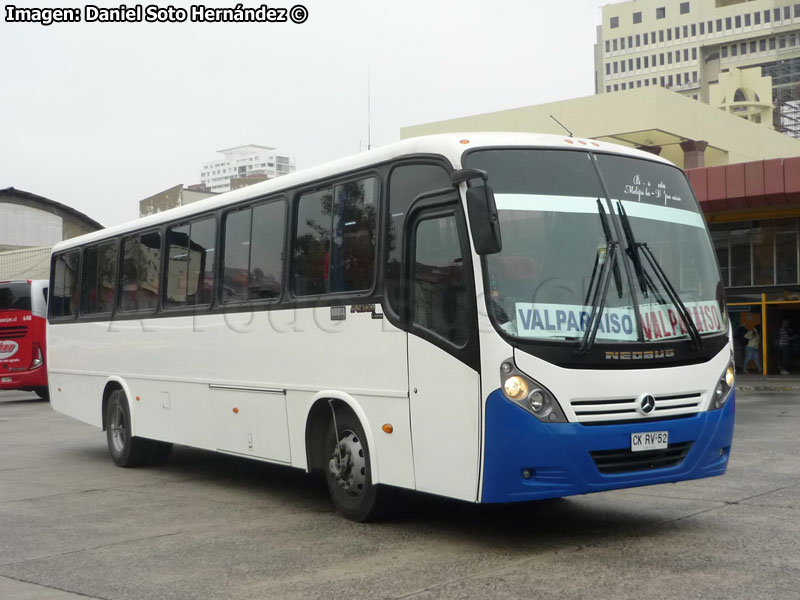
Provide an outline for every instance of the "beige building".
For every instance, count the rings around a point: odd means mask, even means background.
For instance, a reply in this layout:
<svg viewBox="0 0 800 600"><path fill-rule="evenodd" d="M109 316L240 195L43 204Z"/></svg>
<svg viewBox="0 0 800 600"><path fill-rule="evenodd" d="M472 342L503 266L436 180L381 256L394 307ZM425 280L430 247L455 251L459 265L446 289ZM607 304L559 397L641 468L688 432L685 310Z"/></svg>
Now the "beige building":
<svg viewBox="0 0 800 600"><path fill-rule="evenodd" d="M602 10L602 25L598 26L595 50L595 85L597 94L602 94L656 86L670 89L690 98L704 102L796 137L800 136L800 3L786 0L631 0L607 5ZM763 107L768 104L774 108L772 119ZM742 75L735 74L735 69L745 70ZM767 81L757 82L763 76Z"/></svg>
<svg viewBox="0 0 800 600"><path fill-rule="evenodd" d="M800 156L800 141L707 105L656 86L612 94L603 94L458 118L402 128L401 138L439 133L469 131L515 131L566 134L565 130L552 118L556 118L576 136L613 142L657 153L683 168L723 165L765 159Z"/></svg>
<svg viewBox="0 0 800 600"><path fill-rule="evenodd" d="M208 197L216 195L215 193L188 188L183 186L183 184L179 184L144 199L139 202L139 216L142 217L160 212L183 205L189 204Z"/></svg>

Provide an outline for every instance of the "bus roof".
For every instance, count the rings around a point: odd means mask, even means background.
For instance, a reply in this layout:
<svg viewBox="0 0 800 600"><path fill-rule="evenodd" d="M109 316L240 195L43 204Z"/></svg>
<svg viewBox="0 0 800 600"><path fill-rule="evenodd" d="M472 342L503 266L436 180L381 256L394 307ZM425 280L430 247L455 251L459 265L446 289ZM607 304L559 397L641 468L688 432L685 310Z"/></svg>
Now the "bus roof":
<svg viewBox="0 0 800 600"><path fill-rule="evenodd" d="M424 136L406 139L371 150L285 175L165 211L60 242L53 247L54 252L115 236L130 231L154 227L166 222L176 221L252 198L278 193L286 189L302 186L336 175L359 170L407 155L439 155L449 160L455 168L460 168L462 155L466 150L481 147L514 146L550 147L556 149L591 150L614 153L671 165L669 161L650 153L619 145L601 141L557 135L510 132L467 132Z"/></svg>

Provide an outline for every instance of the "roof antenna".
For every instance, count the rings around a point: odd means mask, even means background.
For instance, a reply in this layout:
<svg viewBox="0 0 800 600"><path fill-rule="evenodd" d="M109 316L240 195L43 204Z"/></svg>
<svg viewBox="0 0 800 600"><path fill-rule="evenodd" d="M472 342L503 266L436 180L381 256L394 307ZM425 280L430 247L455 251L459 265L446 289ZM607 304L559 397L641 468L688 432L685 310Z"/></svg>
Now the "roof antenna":
<svg viewBox="0 0 800 600"><path fill-rule="evenodd" d="M551 113L550 118L552 119L562 127L568 133L570 137L574 137L571 131L562 123L554 116Z"/></svg>
<svg viewBox="0 0 800 600"><path fill-rule="evenodd" d="M368 66L367 79L367 127L368 125L367 134L367 150L371 150L371 102L370 69L370 65L368 61L367 68Z"/></svg>

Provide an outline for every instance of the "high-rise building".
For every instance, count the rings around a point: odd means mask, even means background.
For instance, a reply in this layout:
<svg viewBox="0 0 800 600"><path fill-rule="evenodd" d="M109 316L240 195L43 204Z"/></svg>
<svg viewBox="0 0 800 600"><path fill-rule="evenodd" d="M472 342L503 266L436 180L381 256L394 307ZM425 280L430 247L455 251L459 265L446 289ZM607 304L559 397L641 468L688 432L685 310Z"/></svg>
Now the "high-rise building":
<svg viewBox="0 0 800 600"><path fill-rule="evenodd" d="M604 6L602 10L602 25L598 26L595 50L595 93L608 93L642 87L661 86L800 139L800 3L783 0L630 0Z"/></svg>
<svg viewBox="0 0 800 600"><path fill-rule="evenodd" d="M257 175L272 179L295 171L295 164L294 157L277 152L276 148L257 145L246 145L217 151L225 156L223 158L203 163L200 173L200 179L202 184L208 191L217 193L231 191L231 179L245 179Z"/></svg>

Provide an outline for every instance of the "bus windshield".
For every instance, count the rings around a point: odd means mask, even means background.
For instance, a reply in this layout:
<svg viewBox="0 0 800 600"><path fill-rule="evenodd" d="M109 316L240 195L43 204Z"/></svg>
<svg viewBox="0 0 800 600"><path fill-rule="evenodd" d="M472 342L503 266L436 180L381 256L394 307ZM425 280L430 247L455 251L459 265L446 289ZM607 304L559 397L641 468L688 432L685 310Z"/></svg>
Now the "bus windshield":
<svg viewBox="0 0 800 600"><path fill-rule="evenodd" d="M14 282L12 283L0 283L0 311L18 310L31 311L31 285L27 282Z"/></svg>
<svg viewBox="0 0 800 600"><path fill-rule="evenodd" d="M575 151L532 149L475 150L464 158L465 167L484 169L495 192L504 247L499 254L486 256L487 282L495 324L511 337L528 340L582 340L596 310L596 340L603 342L631 342L689 338L692 323L701 336L727 331L723 294L717 265L702 214L681 170L661 163L622 156ZM608 286L600 290L601 279L608 279ZM691 317L688 326L681 314Z"/></svg>

